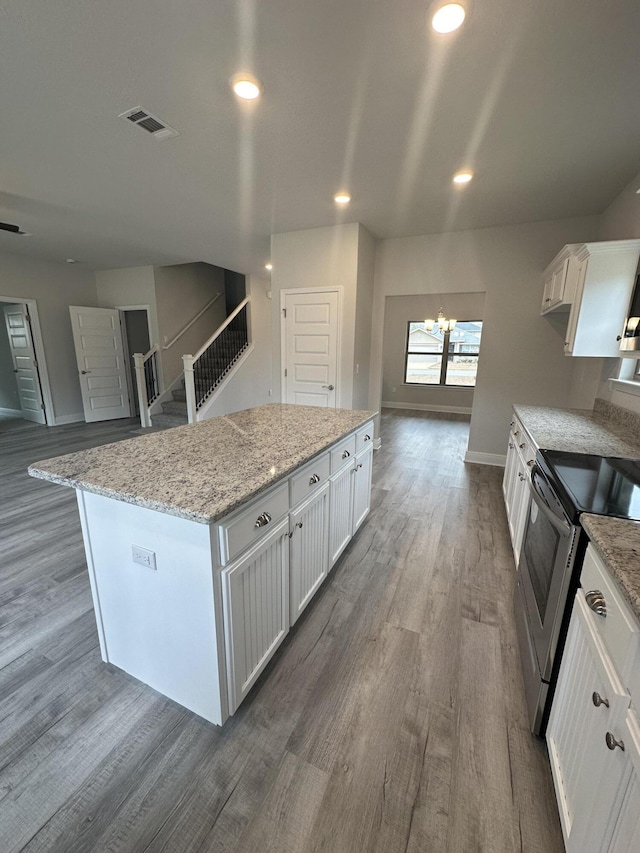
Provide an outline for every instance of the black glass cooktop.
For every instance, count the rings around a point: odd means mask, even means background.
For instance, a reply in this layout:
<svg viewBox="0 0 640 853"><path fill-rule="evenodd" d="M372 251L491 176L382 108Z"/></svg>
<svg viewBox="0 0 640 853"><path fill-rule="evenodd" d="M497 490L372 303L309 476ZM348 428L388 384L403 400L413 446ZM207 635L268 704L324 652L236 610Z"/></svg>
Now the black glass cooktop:
<svg viewBox="0 0 640 853"><path fill-rule="evenodd" d="M611 457L547 450L538 451L538 464L549 475L561 501L568 510L598 514L640 520L640 461ZM545 461L542 465L539 456Z"/></svg>

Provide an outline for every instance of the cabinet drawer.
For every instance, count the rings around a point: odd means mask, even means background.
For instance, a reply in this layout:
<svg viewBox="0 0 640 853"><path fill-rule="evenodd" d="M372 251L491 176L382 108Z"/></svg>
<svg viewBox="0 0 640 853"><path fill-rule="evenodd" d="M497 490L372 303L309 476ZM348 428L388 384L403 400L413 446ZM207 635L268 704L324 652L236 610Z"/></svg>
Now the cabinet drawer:
<svg viewBox="0 0 640 853"><path fill-rule="evenodd" d="M351 461L356 452L356 436L353 434L343 440L330 451L330 469L332 474L336 472Z"/></svg>
<svg viewBox="0 0 640 853"><path fill-rule="evenodd" d="M606 609L606 616L602 616L590 609L592 620L616 667L622 675L629 668L625 665L635 649L640 628L630 609L617 589L613 580L609 575L593 545L589 545L585 557L581 575L581 583L586 598L592 592L602 592Z"/></svg>
<svg viewBox="0 0 640 853"><path fill-rule="evenodd" d="M290 485L291 507L295 507L301 501L311 495L321 487L323 483L327 482L330 472L330 454L327 452L318 456L298 472L290 478Z"/></svg>
<svg viewBox="0 0 640 853"><path fill-rule="evenodd" d="M239 510L219 525L220 564L224 565L239 554L246 548L276 526L279 520L287 514L289 507L288 483L285 482L269 490L252 501L246 507Z"/></svg>
<svg viewBox="0 0 640 853"><path fill-rule="evenodd" d="M370 421L356 432L356 453L357 453L372 443L374 435L374 426L373 421Z"/></svg>

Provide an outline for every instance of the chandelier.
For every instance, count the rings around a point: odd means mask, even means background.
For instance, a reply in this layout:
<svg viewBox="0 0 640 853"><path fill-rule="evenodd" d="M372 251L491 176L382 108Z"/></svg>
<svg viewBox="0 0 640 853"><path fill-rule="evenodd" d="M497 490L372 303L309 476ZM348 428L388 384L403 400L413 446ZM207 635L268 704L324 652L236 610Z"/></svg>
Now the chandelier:
<svg viewBox="0 0 640 853"><path fill-rule="evenodd" d="M444 333L453 331L457 321L454 319L448 319L444 316L442 307L441 307L438 314L437 320L429 319L425 319L425 327L427 331L431 332L436 324L439 331Z"/></svg>

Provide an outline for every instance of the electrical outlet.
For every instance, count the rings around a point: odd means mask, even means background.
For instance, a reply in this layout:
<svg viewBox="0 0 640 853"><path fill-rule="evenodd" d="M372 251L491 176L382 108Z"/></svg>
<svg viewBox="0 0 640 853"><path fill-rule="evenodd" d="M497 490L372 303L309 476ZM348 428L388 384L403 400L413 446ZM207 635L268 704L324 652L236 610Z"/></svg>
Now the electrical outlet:
<svg viewBox="0 0 640 853"><path fill-rule="evenodd" d="M359 369L360 365L358 364L356 364L355 374L359 374Z"/></svg>
<svg viewBox="0 0 640 853"><path fill-rule="evenodd" d="M140 546L132 545L132 558L134 563L144 566L153 570L156 570L156 556L154 552Z"/></svg>
<svg viewBox="0 0 640 853"><path fill-rule="evenodd" d="M268 392L268 396L272 396L272 389L269 389Z"/></svg>

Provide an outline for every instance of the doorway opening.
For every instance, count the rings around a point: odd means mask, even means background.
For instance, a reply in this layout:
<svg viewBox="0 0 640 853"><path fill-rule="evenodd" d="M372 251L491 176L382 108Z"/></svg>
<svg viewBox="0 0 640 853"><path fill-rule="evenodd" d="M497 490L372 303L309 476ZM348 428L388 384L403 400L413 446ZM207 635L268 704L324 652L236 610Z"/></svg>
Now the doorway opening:
<svg viewBox="0 0 640 853"><path fill-rule="evenodd" d="M5 427L23 425L27 422L42 425L51 425L55 422L36 301L0 295L0 419Z"/></svg>
<svg viewBox="0 0 640 853"><path fill-rule="evenodd" d="M123 318L125 352L128 368L127 373L130 395L133 405L133 414L139 416L140 410L133 355L137 353L146 354L151 347L151 337L149 321L149 313L146 307L120 308Z"/></svg>

